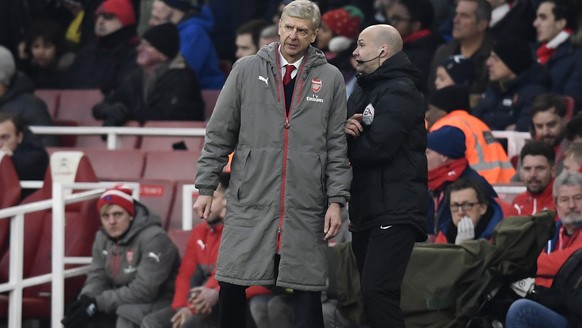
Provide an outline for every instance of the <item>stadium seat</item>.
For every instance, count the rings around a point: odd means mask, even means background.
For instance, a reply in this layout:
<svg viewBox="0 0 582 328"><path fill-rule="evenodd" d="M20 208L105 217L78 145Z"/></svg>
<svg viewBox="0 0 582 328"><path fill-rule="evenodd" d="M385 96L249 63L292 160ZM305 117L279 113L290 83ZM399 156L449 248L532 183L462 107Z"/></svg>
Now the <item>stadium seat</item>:
<svg viewBox="0 0 582 328"><path fill-rule="evenodd" d="M61 90L53 89L39 89L35 91L35 95L42 99L46 103L48 111L52 118L54 118L57 116L60 103L60 98Z"/></svg>
<svg viewBox="0 0 582 328"><path fill-rule="evenodd" d="M196 163L200 156L200 151L148 151L146 154L146 159L144 171L142 178L145 179L160 179L174 181L179 180L194 181L196 173Z"/></svg>
<svg viewBox="0 0 582 328"><path fill-rule="evenodd" d="M207 122L210 118L216 104L218 96L219 96L220 90L216 90L206 89L201 91L201 93L205 103L205 118Z"/></svg>
<svg viewBox="0 0 582 328"><path fill-rule="evenodd" d="M163 151L174 150L174 144L183 142L188 150L195 151L199 151L203 148L204 142L204 136L196 137L188 137L156 136L144 136L142 139L140 149L148 151L152 150ZM183 121L149 121L144 124L144 128L206 128L206 122Z"/></svg>
<svg viewBox="0 0 582 328"><path fill-rule="evenodd" d="M176 181L176 190L175 195L170 214L168 229L182 229L182 219L183 215L182 211L183 201L183 186L186 184L191 184L195 183L192 180L188 181ZM193 227L200 223L204 221L196 215L192 208L192 214L193 220L192 225ZM198 192L196 191L192 193L193 202L198 196Z"/></svg>
<svg viewBox="0 0 582 328"><path fill-rule="evenodd" d="M80 148L107 149L107 141L103 139L100 135L80 135L76 137L76 142L75 146ZM120 136L119 149L136 149L142 137L136 136ZM102 127L103 122L99 120L90 119L77 122L79 126L96 127ZM129 121L124 127L138 127L141 125L136 121Z"/></svg>
<svg viewBox="0 0 582 328"><path fill-rule="evenodd" d="M141 178L145 162L145 154L139 150L128 149L110 150L85 148L84 151L89 158L94 169L97 177L101 181L136 181Z"/></svg>
<svg viewBox="0 0 582 328"><path fill-rule="evenodd" d="M62 90L60 96L60 102L56 117L59 119L77 121L82 121L93 120L92 107L103 100L103 95L99 89L82 89L80 90Z"/></svg>
<svg viewBox="0 0 582 328"><path fill-rule="evenodd" d="M139 181L140 185L140 201L144 204L154 213L160 216L162 227L166 230L169 224L169 216L175 192L175 183L169 180L149 179L143 179Z"/></svg>
<svg viewBox="0 0 582 328"><path fill-rule="evenodd" d="M6 208L18 205L21 195L21 191L20 182L10 156L4 154L4 152L0 151L0 209ZM4 219L0 219L0 259L7 252L9 245L9 237L10 221L9 217Z"/></svg>
<svg viewBox="0 0 582 328"><path fill-rule="evenodd" d="M187 244L188 241L192 232L193 231L189 231L178 229L170 229L167 233L168 236L177 247L179 251L181 259L182 258L183 258Z"/></svg>
<svg viewBox="0 0 582 328"><path fill-rule="evenodd" d="M52 216L51 209L25 214L23 270L23 277L30 277L51 272L52 242ZM96 208L97 199L68 205L65 208L66 227L65 244L65 256L91 256L91 249L95 235L101 225ZM23 203L29 203L52 198L52 181L69 182L96 182L97 179L89 160L82 152L56 152L51 155L50 168L45 175L43 187L25 199ZM47 318L50 314L50 283L26 288L23 292L23 318ZM84 278L78 277L67 280L65 284L65 300L70 300L77 295L81 288ZM0 281L6 281L8 277L9 254L5 254L0 263ZM0 317L7 317L7 298L3 297L0 300Z"/></svg>

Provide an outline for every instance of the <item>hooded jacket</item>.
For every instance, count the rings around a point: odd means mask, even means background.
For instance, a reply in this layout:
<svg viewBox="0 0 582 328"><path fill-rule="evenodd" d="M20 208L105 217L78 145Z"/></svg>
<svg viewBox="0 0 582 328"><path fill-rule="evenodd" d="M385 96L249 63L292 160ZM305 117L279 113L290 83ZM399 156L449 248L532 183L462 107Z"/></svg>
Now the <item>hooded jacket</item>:
<svg viewBox="0 0 582 328"><path fill-rule="evenodd" d="M346 101L344 80L338 69L327 63L322 52L312 47L308 48L297 74L290 107L287 115L281 74L279 67L279 43L271 43L253 56L243 57L236 62L218 99L213 114L208 122L204 148L198 166L196 185L202 195L211 195L218 184L218 175L226 164L230 153L235 150L231 166L231 178L227 196L227 212L217 265L216 280L245 286L258 285L272 285L309 291L321 291L326 289L326 243L323 232L324 217L329 203L344 204L348 200L351 171L347 158L347 146L344 130L346 115ZM274 259L276 253L280 253L279 276L275 280Z"/></svg>
<svg viewBox="0 0 582 328"><path fill-rule="evenodd" d="M214 18L210 9L208 6L204 6L198 15L191 16L187 17L177 25L180 37L180 52L183 56L191 69L195 71L200 84L201 89L221 89L224 83L224 76L220 69L218 57L209 34L214 26Z"/></svg>
<svg viewBox="0 0 582 328"><path fill-rule="evenodd" d="M116 313L121 316L133 317L151 312L152 307L156 308L171 305L174 289L174 284L180 261L178 250L161 227L160 218L139 202L134 201L136 212L135 217L127 232L117 240L112 239L102 230L98 231L93 245L92 260L85 284L81 293L95 298L98 310L107 313ZM151 309L146 312L139 309Z"/></svg>
<svg viewBox="0 0 582 328"><path fill-rule="evenodd" d="M357 113L364 113L364 130L359 137L348 137L349 150L348 155L353 168L353 180L350 192L352 197L349 208L352 231L367 229L375 225L412 224L419 229L419 239L424 239L424 221L426 216L427 164L425 153L427 144L426 131L424 125L424 99L418 88L420 82L419 73L402 51L387 60L374 72L358 77L358 86L351 95L348 105L348 118ZM366 119L370 120L370 125L365 124Z"/></svg>

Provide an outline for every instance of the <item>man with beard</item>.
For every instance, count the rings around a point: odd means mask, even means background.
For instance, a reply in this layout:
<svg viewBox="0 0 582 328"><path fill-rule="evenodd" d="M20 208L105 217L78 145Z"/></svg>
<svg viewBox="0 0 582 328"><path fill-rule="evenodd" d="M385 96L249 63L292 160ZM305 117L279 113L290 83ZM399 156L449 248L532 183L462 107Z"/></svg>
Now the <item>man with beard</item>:
<svg viewBox="0 0 582 328"><path fill-rule="evenodd" d="M565 172L555 179L553 194L559 220L556 224L556 234L548 248L538 257L535 284L530 290L525 299L521 299L512 304L507 314L506 327L580 327L582 320L580 313L580 308L582 301L582 294L578 283L576 288L571 288L570 283L563 280L564 276L569 276L572 281L576 281L575 271L561 270L567 268L566 261L577 251L582 248L582 174Z"/></svg>
<svg viewBox="0 0 582 328"><path fill-rule="evenodd" d="M520 194L516 196L512 203L517 215L533 215L545 209L554 209L555 207L552 197L552 189L553 181L556 172L554 158L554 152L548 144L540 141L533 141L523 146L520 155L521 166L519 170L520 179L526 184L526 192Z"/></svg>
<svg viewBox="0 0 582 328"><path fill-rule="evenodd" d="M535 98L531 111L532 124L534 133L534 139L543 142L554 148L555 162L558 168L559 173L561 170L561 162L563 158L563 154L570 142L564 138L565 129L568 122L566 115L566 110L565 103L562 96L550 93L545 94L541 94Z"/></svg>

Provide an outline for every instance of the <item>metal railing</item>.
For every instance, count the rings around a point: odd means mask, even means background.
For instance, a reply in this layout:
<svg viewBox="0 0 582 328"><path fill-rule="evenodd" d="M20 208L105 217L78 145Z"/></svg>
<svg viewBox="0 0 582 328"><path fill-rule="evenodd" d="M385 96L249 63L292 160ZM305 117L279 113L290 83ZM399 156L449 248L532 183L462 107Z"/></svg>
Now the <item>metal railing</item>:
<svg viewBox="0 0 582 328"><path fill-rule="evenodd" d="M65 270L65 264L89 264L92 257L65 257L65 205L97 198L102 194L104 190L118 184L110 182L88 183L69 183L65 184L54 182L52 188L52 199L21 205L0 210L0 220L10 220L10 244L9 279L7 283L0 284L0 293L8 292L9 301L8 308L8 328L21 328L22 318L22 305L24 288L51 282L51 327L59 327L64 313L64 278L85 274L88 270L88 265ZM52 256L51 260L52 272L47 274L23 279L24 224L24 218L25 214L52 208ZM139 183L126 183L128 187L133 189L133 197L139 200ZM92 190L67 195L65 191L71 189L79 190L88 189Z"/></svg>
<svg viewBox="0 0 582 328"><path fill-rule="evenodd" d="M206 128L194 128L144 127L103 127L81 126L76 127L32 126L30 128L35 134L44 135L107 135L107 149L118 149L120 146L120 136L162 136L173 137L177 136L190 137L204 137Z"/></svg>

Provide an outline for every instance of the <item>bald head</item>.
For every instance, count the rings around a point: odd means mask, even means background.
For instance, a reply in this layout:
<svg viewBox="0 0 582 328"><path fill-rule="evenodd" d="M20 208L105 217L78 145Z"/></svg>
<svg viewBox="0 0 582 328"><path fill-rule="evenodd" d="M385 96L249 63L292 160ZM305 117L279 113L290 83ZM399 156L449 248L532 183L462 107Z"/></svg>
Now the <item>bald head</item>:
<svg viewBox="0 0 582 328"><path fill-rule="evenodd" d="M353 54L358 64L356 68L359 73L367 74L372 72L382 65L382 63L401 51L403 47L402 39L399 32L392 26L384 24L380 24L367 27L361 32L358 38L357 47Z"/></svg>
<svg viewBox="0 0 582 328"><path fill-rule="evenodd" d="M372 40L380 47L384 46L388 48L385 51L387 52L386 60L403 49L403 42L400 34L397 29L390 25L384 24L379 24L370 26L363 30L360 35L369 33L370 40Z"/></svg>

